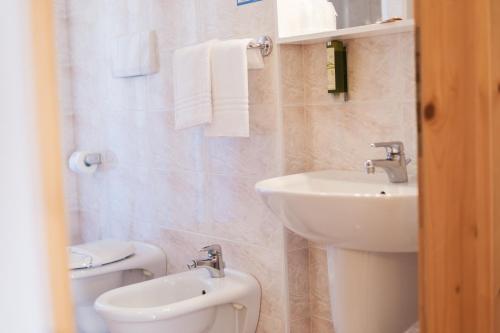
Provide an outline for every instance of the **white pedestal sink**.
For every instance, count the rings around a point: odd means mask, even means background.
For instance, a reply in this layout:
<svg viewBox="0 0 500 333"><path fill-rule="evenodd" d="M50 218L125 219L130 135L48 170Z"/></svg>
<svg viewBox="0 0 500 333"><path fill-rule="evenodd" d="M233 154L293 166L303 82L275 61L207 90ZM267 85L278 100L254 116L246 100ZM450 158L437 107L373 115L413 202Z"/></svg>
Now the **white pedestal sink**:
<svg viewBox="0 0 500 333"><path fill-rule="evenodd" d="M333 319L337 333L401 333L417 320L417 269L418 227L417 203L418 193L415 181L402 184L390 184L385 174L369 175L355 172L321 171L280 177L259 182L255 187L268 207L278 216L286 227L305 238L328 245L328 265Z"/></svg>

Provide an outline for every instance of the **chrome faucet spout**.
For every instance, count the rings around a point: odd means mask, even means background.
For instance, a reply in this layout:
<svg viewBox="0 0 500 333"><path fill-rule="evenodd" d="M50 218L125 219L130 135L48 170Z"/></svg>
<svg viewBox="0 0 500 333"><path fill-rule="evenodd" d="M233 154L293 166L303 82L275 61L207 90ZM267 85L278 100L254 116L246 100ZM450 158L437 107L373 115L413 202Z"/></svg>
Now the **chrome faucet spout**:
<svg viewBox="0 0 500 333"><path fill-rule="evenodd" d="M405 158L404 147L402 142L395 141L391 142L385 142L375 143L370 146L375 147L382 147L386 149L386 159L369 160L365 161L365 169L368 174L372 174L375 173L376 168L382 168L387 174L391 182L398 183L408 182L407 167L407 164L411 162Z"/></svg>
<svg viewBox="0 0 500 333"><path fill-rule="evenodd" d="M200 252L207 252L207 258L192 260L192 263L187 265L189 270L200 268L204 268L208 270L212 278L221 278L225 276L224 270L225 266L222 255L222 250L220 245L216 244L204 247Z"/></svg>

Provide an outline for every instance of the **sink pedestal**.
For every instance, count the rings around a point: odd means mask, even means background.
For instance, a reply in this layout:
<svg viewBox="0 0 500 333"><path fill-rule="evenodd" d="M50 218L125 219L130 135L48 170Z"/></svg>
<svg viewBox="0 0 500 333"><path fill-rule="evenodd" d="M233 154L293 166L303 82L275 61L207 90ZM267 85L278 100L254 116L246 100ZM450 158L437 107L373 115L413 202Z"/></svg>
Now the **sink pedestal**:
<svg viewBox="0 0 500 333"><path fill-rule="evenodd" d="M379 253L341 249L331 246L327 246L330 295L332 306L332 314L336 333L402 333L418 319L417 253Z"/></svg>
<svg viewBox="0 0 500 333"><path fill-rule="evenodd" d="M336 333L402 333L417 320L417 262L418 240L418 191L415 179L410 179L408 183L388 183L385 175L366 175L361 173L329 170L291 175L261 181L255 186L266 204L281 220L285 226L302 237L319 243L328 244L328 260L333 320Z"/></svg>

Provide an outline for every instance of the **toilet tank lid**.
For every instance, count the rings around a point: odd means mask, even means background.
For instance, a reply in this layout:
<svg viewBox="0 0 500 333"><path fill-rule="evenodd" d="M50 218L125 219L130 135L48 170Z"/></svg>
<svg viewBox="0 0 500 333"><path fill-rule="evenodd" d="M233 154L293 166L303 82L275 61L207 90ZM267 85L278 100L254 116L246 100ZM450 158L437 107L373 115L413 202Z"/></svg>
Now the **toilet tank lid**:
<svg viewBox="0 0 500 333"><path fill-rule="evenodd" d="M104 265L118 261L128 257L135 253L134 243L125 241L107 239L68 247L70 262L69 266L71 270L75 269L90 268Z"/></svg>

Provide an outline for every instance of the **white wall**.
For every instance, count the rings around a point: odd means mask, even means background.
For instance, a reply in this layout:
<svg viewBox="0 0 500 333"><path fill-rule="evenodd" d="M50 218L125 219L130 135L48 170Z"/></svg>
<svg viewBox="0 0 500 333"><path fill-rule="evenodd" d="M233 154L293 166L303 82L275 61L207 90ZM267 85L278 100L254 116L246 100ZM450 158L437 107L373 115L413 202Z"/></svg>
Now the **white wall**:
<svg viewBox="0 0 500 333"><path fill-rule="evenodd" d="M62 154L63 174L66 220L66 227L70 244L79 244L81 241L79 219L77 175L70 170L68 166L68 160L70 156L76 149L74 130L74 125L75 111L73 107L72 100L73 95L71 82L72 72L70 54L68 16L67 18L66 0L52 0L54 8L55 39L57 52L57 74L60 117L60 131Z"/></svg>
<svg viewBox="0 0 500 333"><path fill-rule="evenodd" d="M81 233L83 241L105 238L134 239L154 243L162 247L168 255L168 272L173 273L183 271L202 246L220 242L228 267L250 272L260 281L263 290L258 332L286 333L285 302L285 283L283 251L283 227L261 201L254 189L255 182L281 174L280 129L277 102L277 50L265 60L265 68L249 72L250 138L205 138L200 127L179 131L174 128L172 57L175 49L212 39L254 38L275 33L275 2L267 0L237 7L235 0L131 0L125 1L67 0L72 81L72 106L75 116L76 148L104 151L105 162L94 175L78 175L78 183ZM157 32L161 71L153 75L128 78L115 78L111 75L109 46L116 37L151 29Z"/></svg>
<svg viewBox="0 0 500 333"><path fill-rule="evenodd" d="M12 333L36 333L51 332L47 271L43 254L45 249L43 242L44 236L41 227L41 208L39 204L39 184L36 171L33 167L39 163L36 154L37 145L35 132L32 75L30 60L29 0L4 0L2 6L0 25L0 43L2 47L0 54L0 126L0 259L2 265L2 274L0 274L0 311L2 320L0 331Z"/></svg>
<svg viewBox="0 0 500 333"><path fill-rule="evenodd" d="M327 0L277 0L278 16L278 22L279 36L284 37L310 33L315 33L332 30L336 30L336 13L332 4Z"/></svg>

